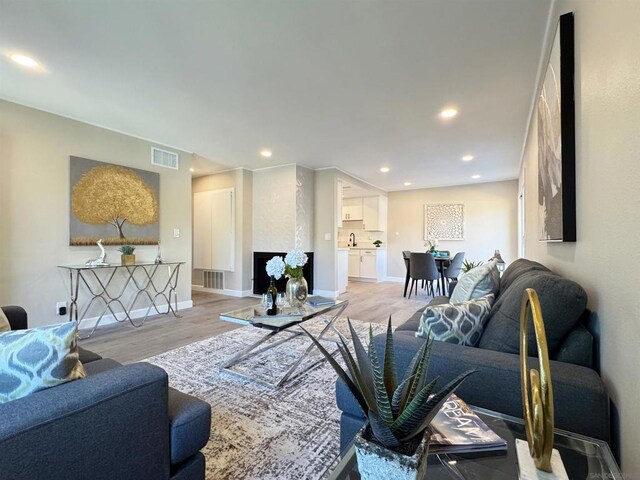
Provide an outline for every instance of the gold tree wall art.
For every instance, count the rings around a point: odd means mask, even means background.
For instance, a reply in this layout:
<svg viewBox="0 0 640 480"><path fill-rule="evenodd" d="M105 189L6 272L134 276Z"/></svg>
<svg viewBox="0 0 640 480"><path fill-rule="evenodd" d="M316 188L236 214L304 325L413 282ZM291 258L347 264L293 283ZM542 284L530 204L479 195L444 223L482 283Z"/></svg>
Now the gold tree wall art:
<svg viewBox="0 0 640 480"><path fill-rule="evenodd" d="M115 245L132 244L136 245L157 244L159 235L158 221L159 215L159 173L150 172L71 156L70 163L71 184L70 245L92 245L101 237L105 245Z"/></svg>

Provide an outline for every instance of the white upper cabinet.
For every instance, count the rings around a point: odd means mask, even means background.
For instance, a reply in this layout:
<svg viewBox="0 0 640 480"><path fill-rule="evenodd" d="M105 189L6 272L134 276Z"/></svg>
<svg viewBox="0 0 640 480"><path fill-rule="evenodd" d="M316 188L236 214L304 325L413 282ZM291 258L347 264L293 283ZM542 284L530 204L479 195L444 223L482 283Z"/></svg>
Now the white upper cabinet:
<svg viewBox="0 0 640 480"><path fill-rule="evenodd" d="M375 196L371 197L365 197L362 199L363 207L363 230L370 231L386 231L387 225L387 198L382 196Z"/></svg>
<svg viewBox="0 0 640 480"><path fill-rule="evenodd" d="M342 220L345 221L363 221L363 197L354 197L352 198L343 198L342 207Z"/></svg>

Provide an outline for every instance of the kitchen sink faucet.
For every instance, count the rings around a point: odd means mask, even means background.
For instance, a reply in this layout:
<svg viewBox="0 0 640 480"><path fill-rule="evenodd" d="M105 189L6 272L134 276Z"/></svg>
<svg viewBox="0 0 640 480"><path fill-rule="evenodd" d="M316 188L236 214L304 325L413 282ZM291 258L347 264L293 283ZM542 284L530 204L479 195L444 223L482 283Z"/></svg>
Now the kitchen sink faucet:
<svg viewBox="0 0 640 480"><path fill-rule="evenodd" d="M353 247L357 246L356 238L354 233L351 233L349 237L350 238L351 246Z"/></svg>

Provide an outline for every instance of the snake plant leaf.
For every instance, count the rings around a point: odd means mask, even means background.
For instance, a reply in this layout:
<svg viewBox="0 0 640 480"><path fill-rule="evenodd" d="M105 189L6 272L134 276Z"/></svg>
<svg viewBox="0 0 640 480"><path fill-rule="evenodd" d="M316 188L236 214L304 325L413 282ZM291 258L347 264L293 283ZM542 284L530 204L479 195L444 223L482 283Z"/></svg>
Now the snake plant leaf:
<svg viewBox="0 0 640 480"><path fill-rule="evenodd" d="M368 355L349 319L348 320L348 324L350 331L356 356L357 361L364 383L369 391L375 392L373 373L371 363Z"/></svg>
<svg viewBox="0 0 640 480"><path fill-rule="evenodd" d="M352 355L345 341L341 338L342 344L338 344L338 348L355 384L360 390L366 402L369 409L377 412L377 407L374 394L366 385L359 368Z"/></svg>
<svg viewBox="0 0 640 480"><path fill-rule="evenodd" d="M408 385L413 379L413 377L408 377L400 384L398 386L393 394L391 402L392 411L394 418L397 418L400 412L400 405L403 397L406 391Z"/></svg>
<svg viewBox="0 0 640 480"><path fill-rule="evenodd" d="M429 337L422 347L416 354L414 358L416 362L414 365L414 379L407 390L406 394L403 398L399 410L404 411L406 407L424 387L424 383L426 379L426 372L430 358L433 339L430 335Z"/></svg>
<svg viewBox="0 0 640 480"><path fill-rule="evenodd" d="M408 430L412 428L413 423L410 423L407 427L407 422L414 422L416 425L422 422L423 418L414 418L421 414L418 411L418 407L427 403L429 396L433 390L439 378L435 378L419 392L412 402L407 405L405 409L401 411L392 428L395 433L402 437L406 436Z"/></svg>
<svg viewBox="0 0 640 480"><path fill-rule="evenodd" d="M370 338L368 351L374 378L374 389L376 401L378 408L378 413L381 419L391 426L394 422L388 395L384 384L383 373L378 358L377 351L373 339L373 330L370 324Z"/></svg>
<svg viewBox="0 0 640 480"><path fill-rule="evenodd" d="M346 372L342 368L333 357L320 343L317 339L301 326L300 327L325 357L341 379L347 386L356 399L356 400L365 414L368 411L367 404L362 394Z"/></svg>
<svg viewBox="0 0 640 480"><path fill-rule="evenodd" d="M434 338L429 331L427 342L426 340L426 347L424 352L423 369L421 377L418 382L416 391L420 391L425 385L428 377L428 371L430 364L431 357L434 340Z"/></svg>
<svg viewBox="0 0 640 480"><path fill-rule="evenodd" d="M384 366L383 376L388 398L392 398L393 395L397 387L397 380L395 368L395 364L391 316L389 316L385 343Z"/></svg>
<svg viewBox="0 0 640 480"><path fill-rule="evenodd" d="M460 375L450 382L441 390L430 398L428 398L431 389L433 388L430 383L421 390L403 412L392 427L397 436L403 441L407 440L418 434L428 426L432 419L446 400L464 380L468 376L476 370L470 370Z"/></svg>
<svg viewBox="0 0 640 480"><path fill-rule="evenodd" d="M378 442L387 448L393 448L398 447L401 443L397 438L387 423L378 415L372 412L369 412L368 419L373 435Z"/></svg>

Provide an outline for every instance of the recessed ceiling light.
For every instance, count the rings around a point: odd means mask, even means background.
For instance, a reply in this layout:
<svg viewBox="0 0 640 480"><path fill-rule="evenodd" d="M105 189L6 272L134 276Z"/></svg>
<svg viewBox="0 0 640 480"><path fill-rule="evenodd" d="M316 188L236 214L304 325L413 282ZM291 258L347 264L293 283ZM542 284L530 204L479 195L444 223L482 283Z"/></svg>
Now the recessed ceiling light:
<svg viewBox="0 0 640 480"><path fill-rule="evenodd" d="M272 154L271 150L265 149L264 149L260 151L260 155L266 158L270 158L272 155Z"/></svg>
<svg viewBox="0 0 640 480"><path fill-rule="evenodd" d="M475 174L470 178L474 179L478 179L482 177L478 174Z"/></svg>
<svg viewBox="0 0 640 480"><path fill-rule="evenodd" d="M440 114L441 117L446 119L455 117L458 113L458 110L454 108L448 108L441 111Z"/></svg>
<svg viewBox="0 0 640 480"><path fill-rule="evenodd" d="M404 182L404 186L410 186L413 184L410 182Z"/></svg>
<svg viewBox="0 0 640 480"><path fill-rule="evenodd" d="M196 170L194 168L190 168L189 170L190 172L194 172Z"/></svg>
<svg viewBox="0 0 640 480"><path fill-rule="evenodd" d="M466 155L462 157L462 160L465 161L470 161L474 159L474 156L472 155Z"/></svg>
<svg viewBox="0 0 640 480"><path fill-rule="evenodd" d="M20 54L12 54L11 56L10 54L10 59L16 63L28 68L34 68L38 67L38 62L31 58Z"/></svg>
<svg viewBox="0 0 640 480"><path fill-rule="evenodd" d="M385 173L389 172L389 167L382 167L381 169L380 167L380 172Z"/></svg>

